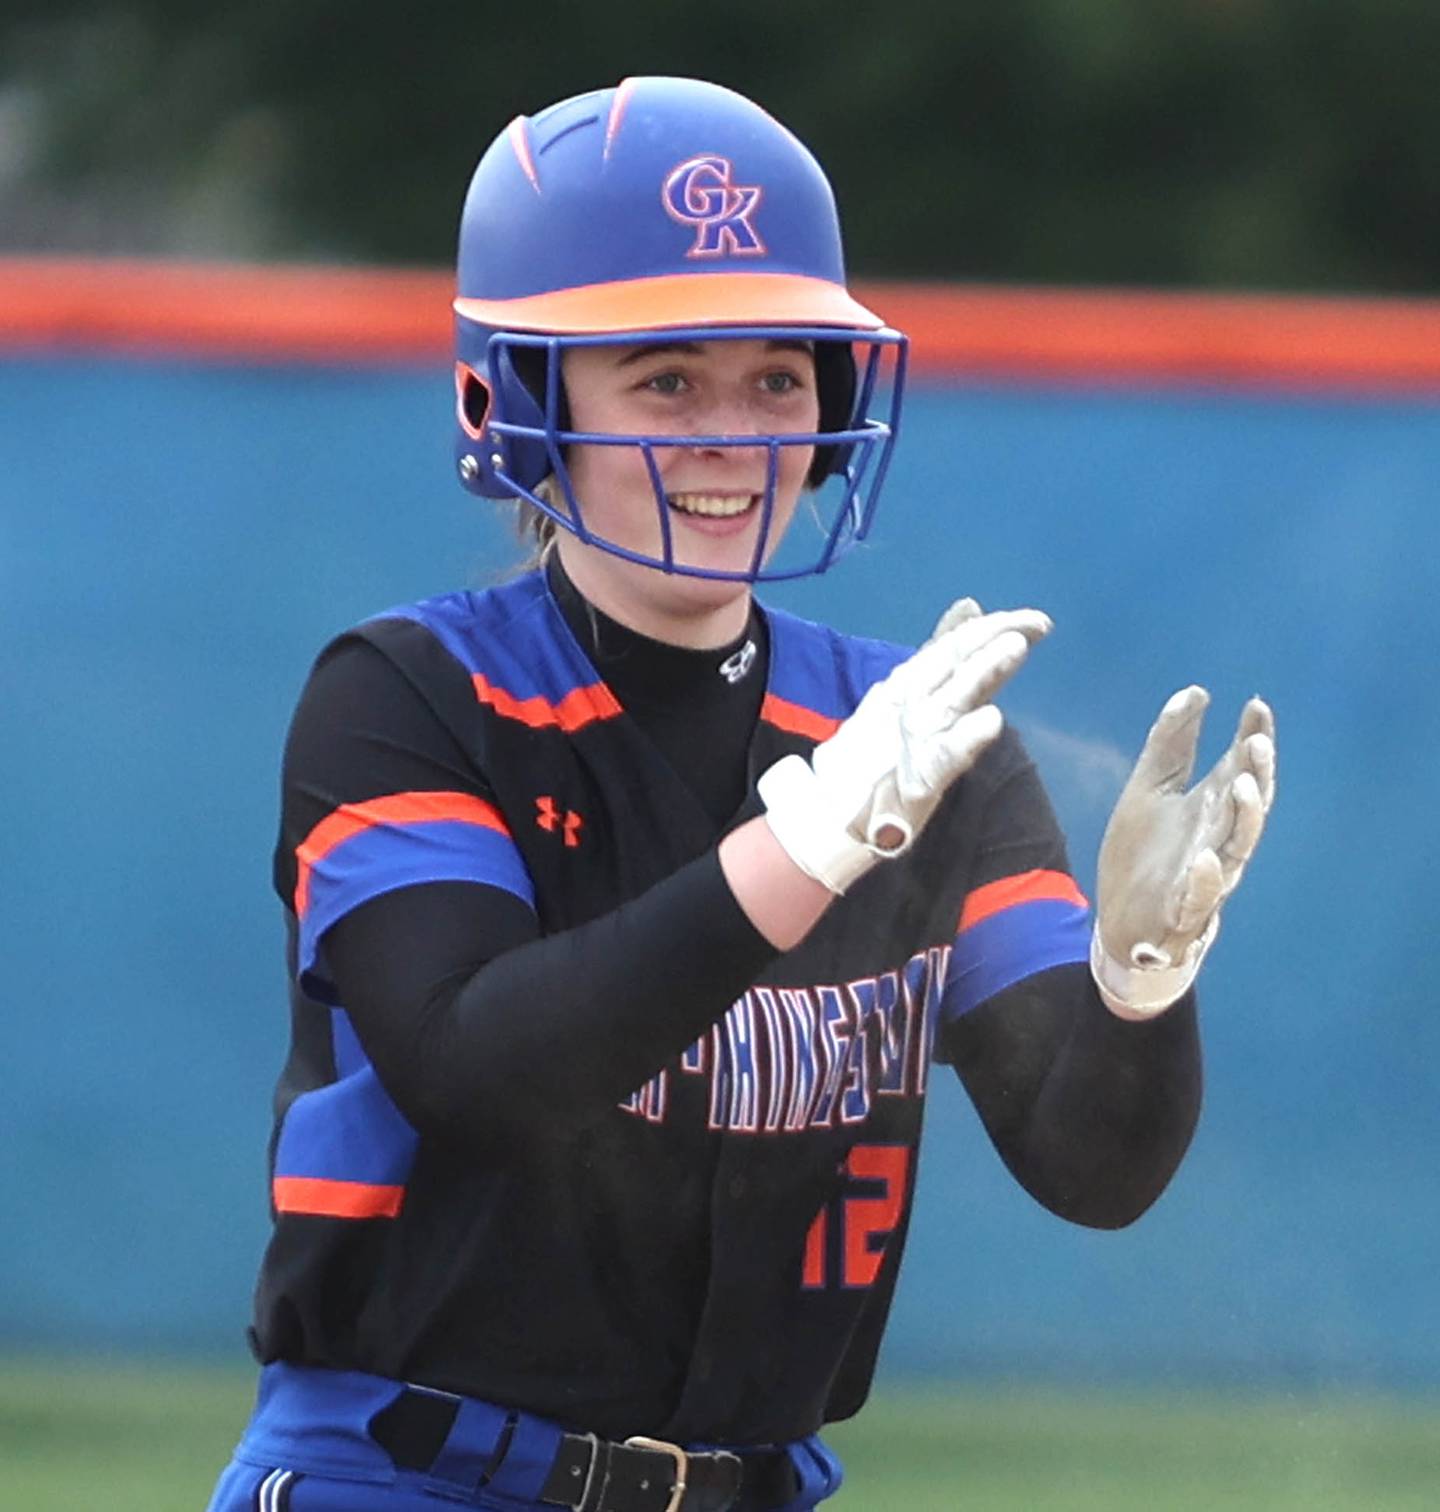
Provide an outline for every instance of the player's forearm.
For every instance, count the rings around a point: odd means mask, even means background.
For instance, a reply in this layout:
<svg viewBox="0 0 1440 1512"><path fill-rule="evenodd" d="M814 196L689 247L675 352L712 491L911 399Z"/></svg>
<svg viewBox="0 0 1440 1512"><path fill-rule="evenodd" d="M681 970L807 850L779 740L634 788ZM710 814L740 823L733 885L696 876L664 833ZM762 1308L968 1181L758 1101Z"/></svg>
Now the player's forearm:
<svg viewBox="0 0 1440 1512"><path fill-rule="evenodd" d="M1028 1173L1028 1184L1051 1209L1076 1222L1103 1228L1122 1227L1140 1217L1164 1191L1188 1148L1199 1114L1202 1078L1193 992L1149 1024L1116 1019L1102 1004L1091 982L1079 991L1074 1032L1043 1087L1017 1157Z"/></svg>
<svg viewBox="0 0 1440 1512"><path fill-rule="evenodd" d="M778 950L785 951L800 943L837 896L793 862L763 816L752 819L728 834L721 842L718 851L721 868L732 895L754 928Z"/></svg>
<svg viewBox="0 0 1440 1512"><path fill-rule="evenodd" d="M344 920L334 929L331 962L337 986L381 1078L402 1112L421 1132L469 1145L517 1128L543 1135L582 1127L634 1091L710 1028L777 952L735 901L713 850L625 905L576 928L514 944L465 972L436 972L456 929L436 916L448 907L455 915L488 889L416 889L371 903L363 930ZM423 914L413 905L428 891L435 902Z"/></svg>
<svg viewBox="0 0 1440 1512"><path fill-rule="evenodd" d="M1071 1221L1099 1228L1119 1228L1137 1219L1163 1192L1188 1148L1199 1114L1202 1084L1201 1057L1193 993L1151 1022L1120 1021L1103 1006L1083 965L1047 971L997 996L977 1010L962 1074L1001 1156L1017 1179L1043 1205ZM987 1029L1010 1049L992 1056L977 1048Z"/></svg>

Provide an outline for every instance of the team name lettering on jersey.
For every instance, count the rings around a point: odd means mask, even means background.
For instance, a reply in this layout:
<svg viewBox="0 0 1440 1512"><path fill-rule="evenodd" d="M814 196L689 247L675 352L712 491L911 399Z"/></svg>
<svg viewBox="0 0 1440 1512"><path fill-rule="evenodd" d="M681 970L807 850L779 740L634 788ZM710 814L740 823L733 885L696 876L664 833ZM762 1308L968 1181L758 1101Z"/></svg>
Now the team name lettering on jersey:
<svg viewBox="0 0 1440 1512"><path fill-rule="evenodd" d="M946 944L918 952L902 968L840 984L805 987L754 986L733 1003L722 1020L680 1057L681 1075L708 1076L708 1128L717 1131L764 1134L785 1134L865 1122L875 1096L923 1096L951 947ZM652 1123L664 1123L670 1107L670 1070L663 1070L619 1106Z"/></svg>

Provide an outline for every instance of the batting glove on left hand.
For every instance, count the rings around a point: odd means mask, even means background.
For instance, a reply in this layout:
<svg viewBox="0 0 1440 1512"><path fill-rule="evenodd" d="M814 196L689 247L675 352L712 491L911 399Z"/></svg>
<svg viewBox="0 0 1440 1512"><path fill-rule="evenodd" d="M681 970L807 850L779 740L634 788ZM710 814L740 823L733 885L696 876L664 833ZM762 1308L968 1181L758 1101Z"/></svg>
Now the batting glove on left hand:
<svg viewBox="0 0 1440 1512"><path fill-rule="evenodd" d="M1171 696L1155 723L1107 827L1098 862L1096 924L1091 948L1091 971L1106 1005L1121 1018L1144 1019L1159 1013L1188 991L1218 930L1220 905L1234 891L1258 842L1275 793L1275 724L1269 705L1257 697L1245 704L1232 745L1207 775L1188 792L1184 790L1193 769L1199 730L1210 695L1193 685Z"/></svg>

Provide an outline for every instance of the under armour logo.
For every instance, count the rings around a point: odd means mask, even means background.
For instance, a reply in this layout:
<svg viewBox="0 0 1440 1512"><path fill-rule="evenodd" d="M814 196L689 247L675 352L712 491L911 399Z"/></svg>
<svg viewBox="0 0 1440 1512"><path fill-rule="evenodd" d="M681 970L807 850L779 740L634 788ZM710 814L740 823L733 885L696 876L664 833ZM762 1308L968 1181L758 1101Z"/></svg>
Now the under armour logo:
<svg viewBox="0 0 1440 1512"><path fill-rule="evenodd" d="M719 156L699 156L686 160L669 172L662 189L662 203L673 219L696 227L696 238L686 257L718 257L726 255L765 255L766 249L750 220L762 198L760 186L743 186L732 183L733 168L729 160Z"/></svg>
<svg viewBox="0 0 1440 1512"><path fill-rule="evenodd" d="M552 796L547 795L536 797L537 816L536 825L549 834L561 830L564 845L571 848L578 847L580 843L579 834L584 822L580 814L567 809L562 812Z"/></svg>
<svg viewBox="0 0 1440 1512"><path fill-rule="evenodd" d="M754 663L757 655L757 648L754 640L748 639L740 649L722 661L718 670L728 683L734 685L745 677Z"/></svg>

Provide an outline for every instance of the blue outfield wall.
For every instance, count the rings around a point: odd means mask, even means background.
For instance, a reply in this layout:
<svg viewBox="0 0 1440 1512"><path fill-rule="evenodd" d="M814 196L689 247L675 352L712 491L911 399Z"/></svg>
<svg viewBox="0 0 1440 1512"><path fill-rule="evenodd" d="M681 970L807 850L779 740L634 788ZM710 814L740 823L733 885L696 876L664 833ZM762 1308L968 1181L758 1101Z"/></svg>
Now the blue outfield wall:
<svg viewBox="0 0 1440 1512"><path fill-rule="evenodd" d="M1044 606L1058 626L1004 700L1046 774L1087 887L1102 824L1151 717L1172 689L1197 679L1216 694L1204 752L1215 757L1246 694L1264 691L1282 730L1280 796L1271 829L1202 980L1209 1092L1197 1143L1171 1190L1137 1227L1114 1235L1073 1230L1036 1207L1003 1172L957 1086L936 1081L914 1235L885 1357L889 1371L1355 1388L1440 1388L1439 1016L1432 971L1440 646L1440 406L1415 401L1306 399L1233 393L934 386L917 390L876 538L827 579L774 592L776 602L864 633L915 640L953 595ZM279 745L309 657L335 629L391 603L484 578L510 557L508 531L448 481L448 372L233 366L39 357L0 361L0 680L4 690L5 1097L0 1105L0 1169L9 1217L0 1244L0 1347L196 1350L240 1356L252 1277L266 1229L263 1148L286 1029L278 909L268 887Z"/></svg>

